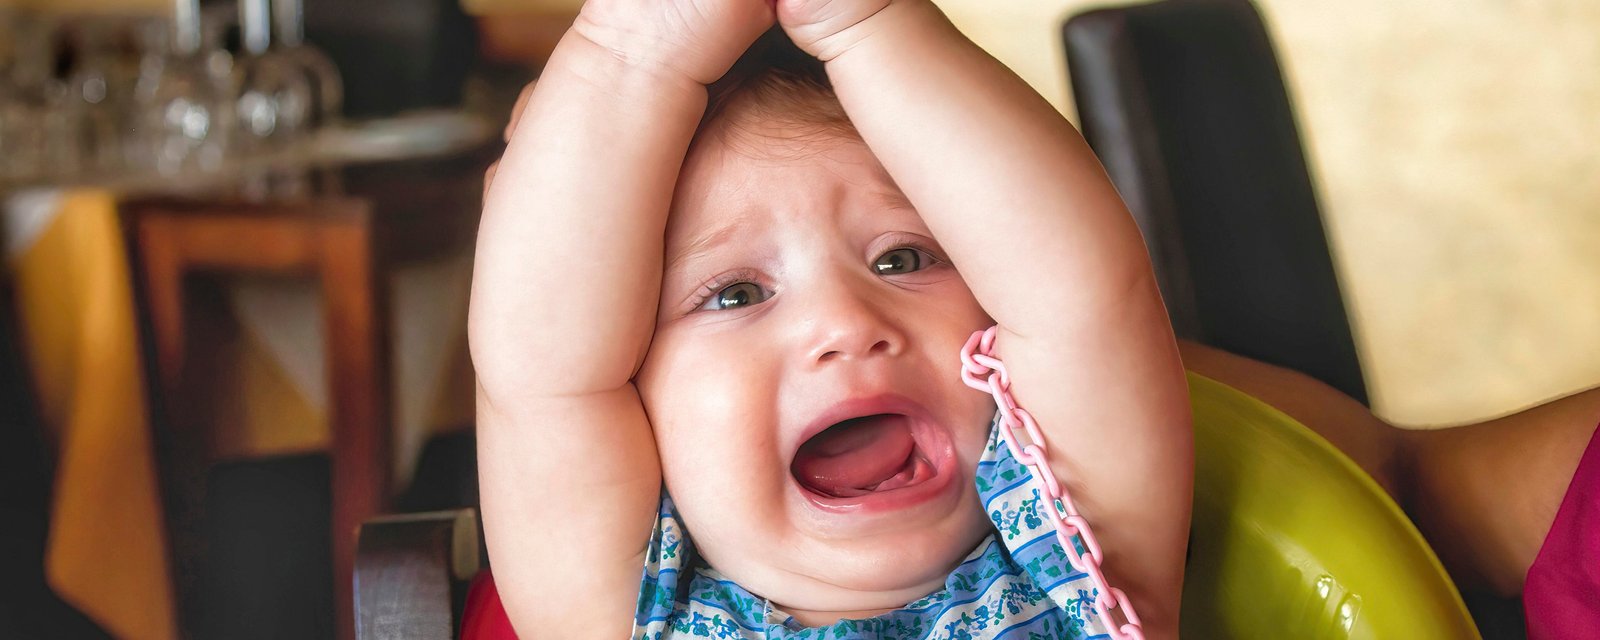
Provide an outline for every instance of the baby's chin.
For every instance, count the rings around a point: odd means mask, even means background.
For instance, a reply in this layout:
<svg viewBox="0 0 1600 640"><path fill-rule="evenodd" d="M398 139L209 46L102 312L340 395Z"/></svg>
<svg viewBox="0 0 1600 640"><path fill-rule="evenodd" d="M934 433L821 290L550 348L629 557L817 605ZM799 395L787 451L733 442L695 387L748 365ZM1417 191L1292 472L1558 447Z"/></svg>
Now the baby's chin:
<svg viewBox="0 0 1600 640"><path fill-rule="evenodd" d="M816 612L853 612L895 609L942 589L949 575L974 550L991 528L983 512L975 505L967 512L952 515L945 521L909 532L863 540L831 540L799 539L777 544L729 549L714 545L699 551L716 571L754 594L767 599L780 609Z"/></svg>

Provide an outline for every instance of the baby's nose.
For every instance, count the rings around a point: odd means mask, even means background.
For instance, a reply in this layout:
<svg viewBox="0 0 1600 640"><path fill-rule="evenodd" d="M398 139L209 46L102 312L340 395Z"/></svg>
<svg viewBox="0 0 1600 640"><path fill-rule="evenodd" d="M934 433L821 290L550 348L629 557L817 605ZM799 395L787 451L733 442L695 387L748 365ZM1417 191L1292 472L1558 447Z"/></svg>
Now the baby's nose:
<svg viewBox="0 0 1600 640"><path fill-rule="evenodd" d="M887 309L880 307L885 302L880 298L840 290L827 303L814 309L820 317L814 323L814 332L811 337L810 359L819 365L834 361L846 361L860 358L897 355L905 348L906 338Z"/></svg>
<svg viewBox="0 0 1600 640"><path fill-rule="evenodd" d="M820 363L825 363L831 360L840 359L850 359L858 355L867 355L876 353L889 354L893 349L888 340L879 340L866 349L862 350L856 350L847 348L843 349L825 350L815 359Z"/></svg>

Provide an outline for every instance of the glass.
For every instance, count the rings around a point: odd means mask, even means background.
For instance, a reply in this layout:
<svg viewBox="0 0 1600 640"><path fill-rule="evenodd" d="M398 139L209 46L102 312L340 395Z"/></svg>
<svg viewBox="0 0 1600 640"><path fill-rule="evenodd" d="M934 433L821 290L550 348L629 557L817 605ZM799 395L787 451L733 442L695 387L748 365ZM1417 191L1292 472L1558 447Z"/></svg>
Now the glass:
<svg viewBox="0 0 1600 640"><path fill-rule="evenodd" d="M237 62L239 82L235 95L238 141L243 153L257 155L285 151L301 139L310 126L313 95L309 80L296 65L278 51L270 48L270 20L267 0L239 0L239 9L243 52Z"/></svg>
<svg viewBox="0 0 1600 640"><path fill-rule="evenodd" d="M228 145L231 111L225 89L214 81L209 69L207 56L202 50L202 35L198 0L176 0L168 47L150 40L161 35L159 31L146 31L145 51L166 51L161 55L146 55L142 62L138 93L145 140L141 143L153 168L165 176L191 170L213 171L221 167Z"/></svg>
<svg viewBox="0 0 1600 640"><path fill-rule="evenodd" d="M125 121L131 107L130 102L136 75L122 63L123 23L105 19L89 19L78 24L72 34L75 55L73 67L67 79L64 109L76 122L78 154L82 162L81 169L96 175L115 173L124 168L123 143L124 132L130 128Z"/></svg>
<svg viewBox="0 0 1600 640"><path fill-rule="evenodd" d="M52 94L59 90L53 71L55 60L55 26L53 22L34 15L12 13L8 19L10 26L6 40L10 47L5 55L4 74L0 81L0 176L10 180L36 179L45 176L52 167L46 166L46 124L59 126L59 122L47 122Z"/></svg>
<svg viewBox="0 0 1600 640"><path fill-rule="evenodd" d="M22 172L20 158L23 148L19 133L27 128L24 124L25 114L18 96L20 91L13 81L13 75L21 51L17 44L17 36L21 30L21 15L11 7L0 6L0 42L0 182L19 177Z"/></svg>
<svg viewBox="0 0 1600 640"><path fill-rule="evenodd" d="M313 92L312 100L311 127L318 128L336 125L341 118L343 105L343 89L342 78L335 64L322 50L306 42L304 32L304 0L271 0L274 24L274 46L306 77Z"/></svg>

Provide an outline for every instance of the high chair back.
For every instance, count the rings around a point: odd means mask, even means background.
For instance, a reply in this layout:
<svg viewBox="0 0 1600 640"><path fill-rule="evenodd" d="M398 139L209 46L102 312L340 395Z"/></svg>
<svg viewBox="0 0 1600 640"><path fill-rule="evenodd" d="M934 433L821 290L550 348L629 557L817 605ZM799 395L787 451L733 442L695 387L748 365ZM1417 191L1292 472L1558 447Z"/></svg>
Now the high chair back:
<svg viewBox="0 0 1600 640"><path fill-rule="evenodd" d="M1301 141L1270 38L1257 12L1248 0L1169 0L1078 14L1063 29L1071 80L1083 131L1143 230L1176 333L1182 337L1311 375L1366 404L1367 393Z"/></svg>

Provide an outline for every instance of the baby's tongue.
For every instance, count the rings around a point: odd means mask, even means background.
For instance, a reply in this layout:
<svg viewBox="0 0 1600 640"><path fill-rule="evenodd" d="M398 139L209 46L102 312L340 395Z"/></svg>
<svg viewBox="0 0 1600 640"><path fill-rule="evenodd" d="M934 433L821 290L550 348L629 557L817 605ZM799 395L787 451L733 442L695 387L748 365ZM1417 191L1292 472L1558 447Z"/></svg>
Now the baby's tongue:
<svg viewBox="0 0 1600 640"><path fill-rule="evenodd" d="M900 472L915 447L907 419L901 415L875 415L854 419L838 424L815 436L801 446L792 465L792 471L798 480L812 490L825 495L840 497L860 495Z"/></svg>

